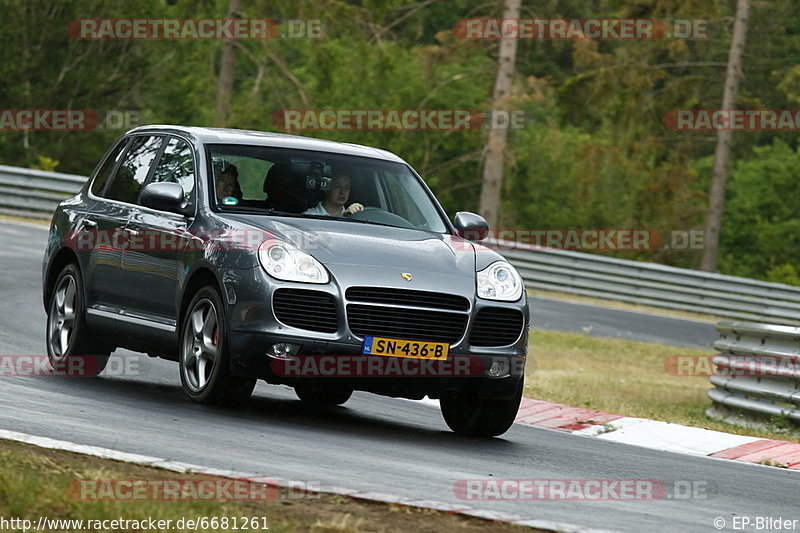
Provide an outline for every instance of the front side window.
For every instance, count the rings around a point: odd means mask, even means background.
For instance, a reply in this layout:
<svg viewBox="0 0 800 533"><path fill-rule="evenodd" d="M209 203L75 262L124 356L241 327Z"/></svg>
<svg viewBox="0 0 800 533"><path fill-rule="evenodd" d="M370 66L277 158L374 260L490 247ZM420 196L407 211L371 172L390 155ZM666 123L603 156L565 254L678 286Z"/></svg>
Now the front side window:
<svg viewBox="0 0 800 533"><path fill-rule="evenodd" d="M128 203L136 203L138 196L155 158L161 146L163 138L159 136L136 136L133 140L105 196L111 199Z"/></svg>
<svg viewBox="0 0 800 533"><path fill-rule="evenodd" d="M124 150L130 139L125 139L119 142L109 154L102 166L98 171L94 180L91 186L91 192L96 196L101 196L104 189L113 170L124 152Z"/></svg>
<svg viewBox="0 0 800 533"><path fill-rule="evenodd" d="M222 211L288 215L300 217L324 217L446 233L447 227L434 200L411 169L403 163L324 152L236 145L210 145L207 149L213 171L210 177L210 203ZM358 204L357 209L350 209L353 204Z"/></svg>
<svg viewBox="0 0 800 533"><path fill-rule="evenodd" d="M173 137L168 143L155 169L152 183L165 182L177 183L182 186L184 193L184 198L188 203L191 199L195 185L195 168L192 148L186 141Z"/></svg>

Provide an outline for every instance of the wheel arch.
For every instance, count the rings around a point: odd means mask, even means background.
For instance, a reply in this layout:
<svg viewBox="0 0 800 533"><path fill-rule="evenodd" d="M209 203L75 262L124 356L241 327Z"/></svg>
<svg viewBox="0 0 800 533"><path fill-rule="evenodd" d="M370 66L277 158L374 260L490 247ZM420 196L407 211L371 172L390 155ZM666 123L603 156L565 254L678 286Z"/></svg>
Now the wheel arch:
<svg viewBox="0 0 800 533"><path fill-rule="evenodd" d="M43 303L46 313L49 311L48 304L57 279L58 275L65 266L71 263L75 264L78 271L82 276L80 264L76 253L70 248L65 247L58 251L51 261L47 271L43 289Z"/></svg>
<svg viewBox="0 0 800 533"><path fill-rule="evenodd" d="M190 275L185 284L181 296L177 321L177 329L179 337L186 311L191 300L195 293L201 288L205 286L211 286L215 288L220 296L224 304L224 294L220 281L211 268L207 266L200 266Z"/></svg>

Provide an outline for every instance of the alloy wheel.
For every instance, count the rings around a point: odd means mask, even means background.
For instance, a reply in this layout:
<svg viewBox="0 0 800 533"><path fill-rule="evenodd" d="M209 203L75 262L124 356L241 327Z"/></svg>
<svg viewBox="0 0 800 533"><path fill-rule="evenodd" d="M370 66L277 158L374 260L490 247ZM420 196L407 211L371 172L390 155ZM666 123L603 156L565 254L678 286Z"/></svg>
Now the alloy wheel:
<svg viewBox="0 0 800 533"><path fill-rule="evenodd" d="M184 331L183 352L184 363L182 366L187 386L194 392L200 392L205 388L211 377L218 360L220 351L219 340L218 314L215 306L209 299L205 298L198 301L190 312L188 323Z"/></svg>
<svg viewBox="0 0 800 533"><path fill-rule="evenodd" d="M62 361L66 358L75 327L77 300L77 285L75 280L70 274L62 278L55 291L51 306L48 327L48 340L54 361Z"/></svg>

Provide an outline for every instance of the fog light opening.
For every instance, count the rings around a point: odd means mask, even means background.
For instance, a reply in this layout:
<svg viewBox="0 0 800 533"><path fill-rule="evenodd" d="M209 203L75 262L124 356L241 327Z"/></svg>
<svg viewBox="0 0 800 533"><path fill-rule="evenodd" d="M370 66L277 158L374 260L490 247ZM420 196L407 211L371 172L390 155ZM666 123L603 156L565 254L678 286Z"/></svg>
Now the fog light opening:
<svg viewBox="0 0 800 533"><path fill-rule="evenodd" d="M504 377L509 375L509 364L508 359L504 358L493 358L489 369L487 373L489 377L497 378Z"/></svg>
<svg viewBox="0 0 800 533"><path fill-rule="evenodd" d="M267 355L273 358L283 360L292 360L294 355L298 353L301 347L300 345L289 343L277 343L272 345Z"/></svg>

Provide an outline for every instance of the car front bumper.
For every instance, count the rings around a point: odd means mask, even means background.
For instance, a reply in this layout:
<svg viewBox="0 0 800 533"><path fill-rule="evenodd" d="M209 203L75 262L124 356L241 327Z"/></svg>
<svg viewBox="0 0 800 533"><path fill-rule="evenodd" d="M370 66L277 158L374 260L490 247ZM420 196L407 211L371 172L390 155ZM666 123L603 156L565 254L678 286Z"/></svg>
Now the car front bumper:
<svg viewBox="0 0 800 533"><path fill-rule="evenodd" d="M523 375L526 360L529 322L527 302L524 295L518 302L493 302L476 299L473 292L450 291L468 302L467 308L460 312L466 322L458 338L449 343L449 354L446 360L440 361L363 354L364 336L352 332L347 307L360 302L351 302L344 296L350 287L337 278L325 285L274 282L260 268L247 271L239 271L226 287L229 329L227 337L232 374L263 379L271 383L294 385L301 383L324 387L348 388L408 398L439 397L472 388L482 397L511 396ZM336 326L326 332L294 327L279 319L274 308L274 292L281 289L310 290L329 297L335 310ZM515 341L503 346L473 346L471 334L479 311L488 308L512 310L522 314L522 323ZM291 355L286 356L274 348L276 344L292 344ZM375 336L405 338L374 332ZM353 283L361 287L367 284L362 281ZM391 288L401 290L407 288L399 285ZM412 333L406 338L417 340ZM387 288L381 283L375 289Z"/></svg>

